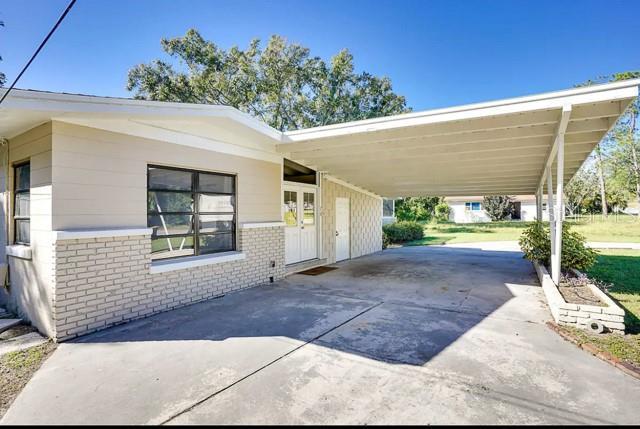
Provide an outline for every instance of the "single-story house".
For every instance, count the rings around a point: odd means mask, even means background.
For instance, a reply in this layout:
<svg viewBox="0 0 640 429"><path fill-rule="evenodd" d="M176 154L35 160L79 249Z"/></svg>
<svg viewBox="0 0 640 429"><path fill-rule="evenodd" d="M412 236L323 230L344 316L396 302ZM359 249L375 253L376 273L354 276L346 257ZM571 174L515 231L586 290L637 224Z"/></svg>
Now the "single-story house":
<svg viewBox="0 0 640 429"><path fill-rule="evenodd" d="M491 222L491 219L484 209L484 198L481 196L462 196L458 197L445 197L445 201L451 208L449 220L453 222L460 223ZM509 219L517 221L535 221L537 216L536 209L536 195L517 195L511 196L513 203L514 210ZM546 203L543 203L542 221L548 221L549 215Z"/></svg>
<svg viewBox="0 0 640 429"><path fill-rule="evenodd" d="M2 222L0 226L0 259L5 262L0 301L57 341L244 288L271 283L300 268L346 260L382 250L383 197L446 195L537 194L539 211L543 185L560 187L571 177L637 94L639 81L628 81L525 97L340 124L283 133L231 107L134 100L14 89L0 107ZM562 219L555 218L554 225L561 227Z"/></svg>

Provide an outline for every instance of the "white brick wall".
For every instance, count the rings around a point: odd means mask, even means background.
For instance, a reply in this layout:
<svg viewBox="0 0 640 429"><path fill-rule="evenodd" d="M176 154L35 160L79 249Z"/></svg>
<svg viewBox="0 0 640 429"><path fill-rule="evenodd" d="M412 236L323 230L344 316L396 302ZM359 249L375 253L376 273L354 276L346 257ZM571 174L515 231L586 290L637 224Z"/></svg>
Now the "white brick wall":
<svg viewBox="0 0 640 429"><path fill-rule="evenodd" d="M337 197L345 197L350 199L350 249L351 259L382 250L382 199L355 190L337 183L325 178L322 182L322 202L323 256L331 263L335 262L335 202Z"/></svg>
<svg viewBox="0 0 640 429"><path fill-rule="evenodd" d="M246 259L150 275L151 253L151 241L148 235L123 237L59 240L54 243L53 262L54 272L53 315L56 340L63 340L120 323L225 294L229 292L270 282L270 276L277 280L284 276L284 231L282 227L240 229L239 234L239 250L246 254ZM270 266L273 260L275 267Z"/></svg>

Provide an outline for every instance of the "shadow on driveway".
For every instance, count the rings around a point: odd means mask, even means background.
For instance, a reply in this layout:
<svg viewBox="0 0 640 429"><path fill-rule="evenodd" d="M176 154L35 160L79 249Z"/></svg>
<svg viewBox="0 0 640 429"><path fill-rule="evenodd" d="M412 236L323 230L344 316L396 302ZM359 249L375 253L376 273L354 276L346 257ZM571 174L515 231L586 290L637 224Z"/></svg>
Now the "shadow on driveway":
<svg viewBox="0 0 640 429"><path fill-rule="evenodd" d="M621 409L627 398L640 395L638 383L559 339L541 323L549 317L532 266L518 252L439 247L412 247L391 250L339 264L339 269L317 276L292 275L276 284L254 288L115 327L62 345L26 387L4 418L3 423L303 423L598 423L638 421L636 411Z"/></svg>

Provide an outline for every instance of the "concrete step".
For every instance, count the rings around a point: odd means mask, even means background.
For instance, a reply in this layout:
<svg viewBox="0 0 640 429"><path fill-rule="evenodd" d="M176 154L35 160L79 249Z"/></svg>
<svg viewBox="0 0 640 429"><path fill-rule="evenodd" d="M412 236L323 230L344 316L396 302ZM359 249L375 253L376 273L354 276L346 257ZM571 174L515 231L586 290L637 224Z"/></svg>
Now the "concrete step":
<svg viewBox="0 0 640 429"><path fill-rule="evenodd" d="M23 321L20 319L0 319L0 333L1 333L21 323Z"/></svg>
<svg viewBox="0 0 640 429"><path fill-rule="evenodd" d="M287 275L292 274L312 268L318 266L327 264L327 258L322 259L314 259L293 264L287 265L285 268L285 274Z"/></svg>
<svg viewBox="0 0 640 429"><path fill-rule="evenodd" d="M0 319L7 318L11 318L13 315L4 308L2 307L0 307Z"/></svg>

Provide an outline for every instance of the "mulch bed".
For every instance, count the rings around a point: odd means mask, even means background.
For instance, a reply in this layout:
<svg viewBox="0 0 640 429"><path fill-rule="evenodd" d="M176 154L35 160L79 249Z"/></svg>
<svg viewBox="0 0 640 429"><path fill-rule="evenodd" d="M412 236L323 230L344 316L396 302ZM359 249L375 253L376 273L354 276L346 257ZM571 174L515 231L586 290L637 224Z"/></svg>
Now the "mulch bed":
<svg viewBox="0 0 640 429"><path fill-rule="evenodd" d="M588 352L606 362L614 366L627 374L640 380L640 368L628 362L622 360L592 343L581 341L568 330L563 328L562 326L548 320L547 326L558 334L564 339L574 344L580 348Z"/></svg>
<svg viewBox="0 0 640 429"><path fill-rule="evenodd" d="M566 285L561 283L558 289L565 301L569 303L599 306L605 307L608 305L601 301L591 290L588 286L582 286Z"/></svg>

